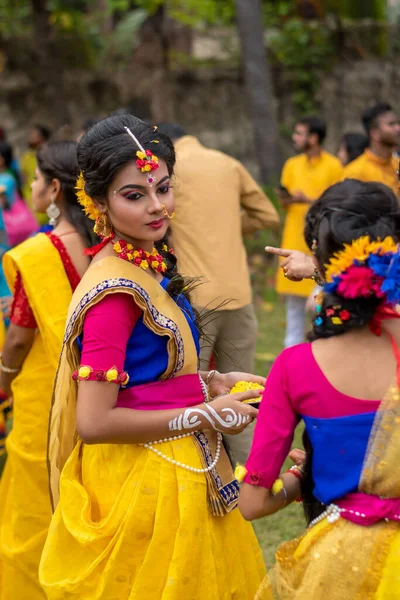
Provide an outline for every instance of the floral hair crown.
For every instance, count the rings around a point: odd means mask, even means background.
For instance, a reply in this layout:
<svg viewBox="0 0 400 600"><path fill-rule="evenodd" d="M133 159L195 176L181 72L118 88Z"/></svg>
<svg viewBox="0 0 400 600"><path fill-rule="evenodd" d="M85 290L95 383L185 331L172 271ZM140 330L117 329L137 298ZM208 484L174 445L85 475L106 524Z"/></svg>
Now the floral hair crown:
<svg viewBox="0 0 400 600"><path fill-rule="evenodd" d="M344 298L353 299L374 296L385 299L387 303L394 305L400 303L400 256L398 244L390 237L386 237L383 241L371 241L369 236L363 236L349 244L345 244L344 249L334 254L326 267L325 277L326 282L322 290L327 293L336 293Z"/></svg>

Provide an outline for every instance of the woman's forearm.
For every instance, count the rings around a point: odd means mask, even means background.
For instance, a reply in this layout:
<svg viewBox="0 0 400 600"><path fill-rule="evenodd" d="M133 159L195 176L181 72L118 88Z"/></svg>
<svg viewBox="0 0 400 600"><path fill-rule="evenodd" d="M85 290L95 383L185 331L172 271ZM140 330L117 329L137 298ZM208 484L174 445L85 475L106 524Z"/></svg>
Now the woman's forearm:
<svg viewBox="0 0 400 600"><path fill-rule="evenodd" d="M8 330L2 353L2 358L1 362L3 367L0 371L0 387L6 394L10 395L12 382L20 370L32 346L36 332L37 330L21 327L11 323Z"/></svg>
<svg viewBox="0 0 400 600"><path fill-rule="evenodd" d="M239 500L239 509L245 519L250 520L258 519L273 514L299 498L301 494L300 483L299 479L291 473L285 473L280 476L282 480L284 489L275 494L270 490L265 488L244 483L241 488Z"/></svg>
<svg viewBox="0 0 400 600"><path fill-rule="evenodd" d="M186 434L196 430L211 429L232 434L240 433L257 415L257 410L247 404L242 404L243 400L253 398L258 392L253 390L219 398L207 404L202 403L191 407L165 410L138 410L116 406L118 391L117 385L111 389L109 384L88 381L80 383L77 407L77 426L78 432L83 441L89 444L106 443L144 443Z"/></svg>

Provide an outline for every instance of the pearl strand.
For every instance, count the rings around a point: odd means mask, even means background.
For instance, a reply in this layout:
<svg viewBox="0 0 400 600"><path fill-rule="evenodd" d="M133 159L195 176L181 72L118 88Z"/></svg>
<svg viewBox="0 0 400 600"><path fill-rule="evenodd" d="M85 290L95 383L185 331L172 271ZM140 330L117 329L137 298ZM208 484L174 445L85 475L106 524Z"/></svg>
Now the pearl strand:
<svg viewBox="0 0 400 600"><path fill-rule="evenodd" d="M212 463L208 467L201 469L194 468L179 462L167 456L155 448L154 449L153 444L167 442L187 437L194 434L194 432L189 432L191 433L182 434L171 438L167 438L153 442L141 444L139 444L151 451L157 455L161 458L174 465L182 468L188 471L196 473L205 473L210 471L214 469L219 460L221 451L222 441L222 434L217 432L217 445L215 457Z"/></svg>
<svg viewBox="0 0 400 600"><path fill-rule="evenodd" d="M337 521L340 517L340 513L344 511L335 504L330 504L324 512L317 517L309 524L309 528L313 527L313 526L322 521L326 518L329 523L333 523Z"/></svg>

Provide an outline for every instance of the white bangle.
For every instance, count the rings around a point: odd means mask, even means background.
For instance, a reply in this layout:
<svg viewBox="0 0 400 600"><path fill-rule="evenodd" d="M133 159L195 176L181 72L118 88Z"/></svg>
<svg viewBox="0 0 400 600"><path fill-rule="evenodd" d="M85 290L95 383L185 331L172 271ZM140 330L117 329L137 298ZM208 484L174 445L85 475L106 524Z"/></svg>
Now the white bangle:
<svg viewBox="0 0 400 600"><path fill-rule="evenodd" d="M287 492L284 486L282 489L282 490L284 494L284 498L282 503L278 510L280 510L284 508L287 502L288 496Z"/></svg>
<svg viewBox="0 0 400 600"><path fill-rule="evenodd" d="M0 353L0 370L5 373L10 374L14 374L19 372L20 370L20 368L16 368L8 367L2 363L2 353Z"/></svg>
<svg viewBox="0 0 400 600"><path fill-rule="evenodd" d="M217 375L221 374L216 370L215 369L210 371L209 371L206 376L206 382L205 380L207 387L210 383L210 380L216 375Z"/></svg>

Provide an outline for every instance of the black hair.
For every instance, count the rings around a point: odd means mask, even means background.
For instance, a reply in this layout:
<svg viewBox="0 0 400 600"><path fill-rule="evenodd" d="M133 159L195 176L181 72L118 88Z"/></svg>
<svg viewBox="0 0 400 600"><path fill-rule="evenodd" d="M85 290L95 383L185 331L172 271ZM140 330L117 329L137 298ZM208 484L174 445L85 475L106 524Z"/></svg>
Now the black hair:
<svg viewBox="0 0 400 600"><path fill-rule="evenodd" d="M98 122L83 135L78 145L78 165L84 176L86 194L101 203L106 202L109 187L117 174L125 165L134 159L137 149L132 139L123 127L128 127L137 138L145 149L151 151L160 159L165 161L169 175L173 176L175 161L175 151L171 139L154 127L129 114L120 114L108 117ZM193 287L192 283L185 280L177 271L176 256L162 250L166 239L156 242L155 246L164 259L167 265L166 277L170 280L167 290L171 296L176 297L182 294L190 301L189 292Z"/></svg>
<svg viewBox="0 0 400 600"><path fill-rule="evenodd" d="M346 148L347 153L348 157L348 163L352 162L362 154L368 146L369 141L368 137L360 133L350 132L343 135L341 142Z"/></svg>
<svg viewBox="0 0 400 600"><path fill-rule="evenodd" d="M173 140L176 140L186 135L185 129L180 125L176 123L162 123L158 125L158 130L168 136Z"/></svg>
<svg viewBox="0 0 400 600"><path fill-rule="evenodd" d="M5 164L6 169L10 169L12 163L13 157L12 149L11 145L7 142L5 141L1 141L0 144L0 155L3 159Z"/></svg>
<svg viewBox="0 0 400 600"><path fill-rule="evenodd" d="M95 245L99 241L93 230L93 222L84 213L78 202L75 189L78 173L76 150L77 147L76 142L63 140L57 141L49 142L40 146L36 154L38 167L48 184L54 179L60 180L60 182L65 204L65 215L68 220L76 229L81 236L88 247Z"/></svg>
<svg viewBox="0 0 400 600"><path fill-rule="evenodd" d="M40 124L35 124L32 128L37 130L44 141L48 141L50 139L51 135L51 131L47 126Z"/></svg>
<svg viewBox="0 0 400 600"><path fill-rule="evenodd" d="M301 118L298 122L298 124L304 125L308 127L309 134L316 134L318 138L319 144L323 143L326 137L327 131L327 126L325 121L320 118L316 116L308 116Z"/></svg>
<svg viewBox="0 0 400 600"><path fill-rule="evenodd" d="M343 249L345 244L349 244L364 235L368 235L372 241L382 240L389 235L397 243L400 239L400 209L397 198L391 189L381 183L363 182L352 179L347 179L328 188L318 201L313 204L306 217L305 236L308 247L313 250L322 271L335 253ZM314 319L313 330L308 339L312 340L340 335L370 323L378 306L382 303L382 298L372 295L367 297L352 299L344 298L336 292L323 294L323 302L319 320L318 315ZM312 474L312 448L306 431L303 440L307 456L302 483L303 506L308 523L324 511L324 507L313 495L314 484ZM330 318L325 318L326 310L335 307L337 311L348 311L350 318L335 326Z"/></svg>
<svg viewBox="0 0 400 600"><path fill-rule="evenodd" d="M392 106L389 103L379 102L373 106L366 108L362 114L362 122L368 136L370 133L371 129L377 126L379 117L393 110Z"/></svg>

